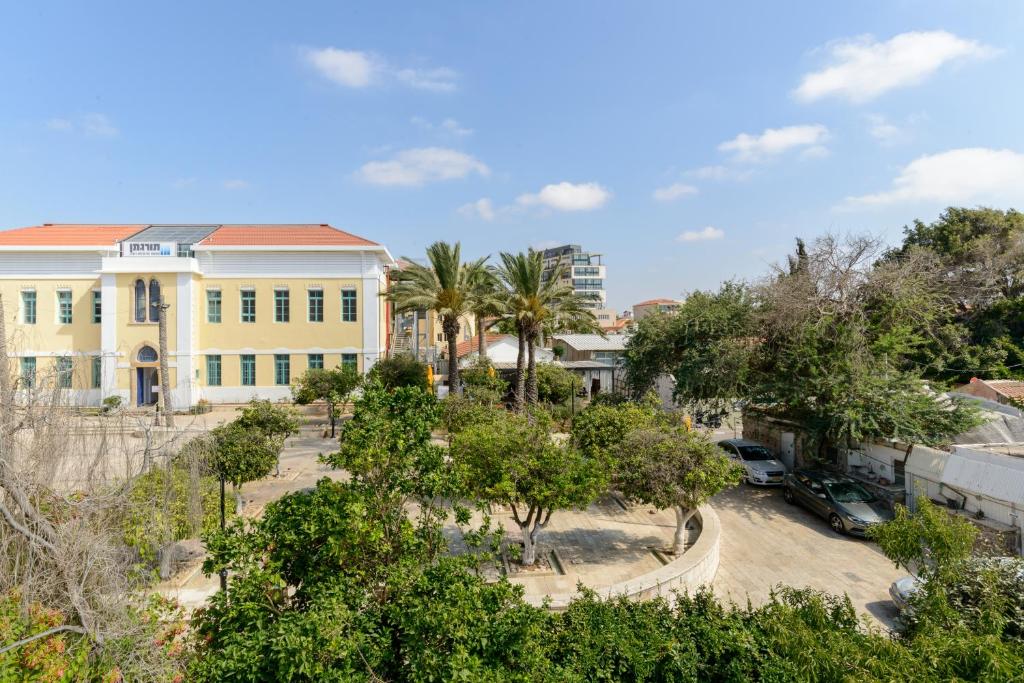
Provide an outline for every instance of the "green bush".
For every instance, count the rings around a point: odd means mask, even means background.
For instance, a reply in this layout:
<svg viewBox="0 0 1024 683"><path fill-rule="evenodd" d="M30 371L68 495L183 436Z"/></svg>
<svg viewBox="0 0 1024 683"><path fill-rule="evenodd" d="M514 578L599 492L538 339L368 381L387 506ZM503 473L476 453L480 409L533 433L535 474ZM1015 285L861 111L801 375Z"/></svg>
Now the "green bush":
<svg viewBox="0 0 1024 683"><path fill-rule="evenodd" d="M471 367L460 370L460 376L465 385L465 393L466 397L476 402L491 405L495 405L502 402L508 391L509 386L507 382L497 375L488 359L479 360Z"/></svg>
<svg viewBox="0 0 1024 683"><path fill-rule="evenodd" d="M657 410L649 405L633 403L624 403L616 406L609 405L591 404L574 416L571 433L573 441L578 448L589 455L594 456L605 453L612 447L620 443L631 430L653 426L660 415Z"/></svg>
<svg viewBox="0 0 1024 683"><path fill-rule="evenodd" d="M539 401L556 405L564 404L569 402L574 392L578 393L582 387L582 381L579 376L563 367L548 363L537 364L537 388Z"/></svg>
<svg viewBox="0 0 1024 683"><path fill-rule="evenodd" d="M156 467L134 479L131 485L128 507L122 520L125 542L137 551L145 562L151 563L156 560L158 550L168 543L189 538L197 538L203 533L214 530L219 524L219 482L214 476L202 470L198 463L190 465L178 460L165 467Z"/></svg>
<svg viewBox="0 0 1024 683"><path fill-rule="evenodd" d="M379 360L368 373L368 381L380 383L384 388L391 390L400 387L421 387L426 388L427 376L427 366L408 354L402 354Z"/></svg>
<svg viewBox="0 0 1024 683"><path fill-rule="evenodd" d="M441 424L449 435L454 435L473 425L485 423L494 423L505 409L478 402L465 396L451 394L441 401Z"/></svg>
<svg viewBox="0 0 1024 683"><path fill-rule="evenodd" d="M109 396L103 399L102 403L104 412L112 412L120 408L122 401L121 396Z"/></svg>

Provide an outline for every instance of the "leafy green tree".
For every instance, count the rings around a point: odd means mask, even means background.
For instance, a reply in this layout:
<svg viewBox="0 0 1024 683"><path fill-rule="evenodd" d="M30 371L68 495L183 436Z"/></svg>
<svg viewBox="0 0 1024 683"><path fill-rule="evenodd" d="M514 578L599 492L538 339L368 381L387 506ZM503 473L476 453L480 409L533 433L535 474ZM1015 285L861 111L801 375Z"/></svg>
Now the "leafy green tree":
<svg viewBox="0 0 1024 683"><path fill-rule="evenodd" d="M626 402L615 405L608 405L598 402L592 403L575 415L571 430L571 437L573 445L589 457L601 459L610 462L612 449L618 446L632 430L654 427L662 418L652 401L643 403Z"/></svg>
<svg viewBox="0 0 1024 683"><path fill-rule="evenodd" d="M375 363L365 379L369 383L377 383L387 389L394 389L400 387L427 387L427 365L417 360L410 354L399 354L391 357L382 359Z"/></svg>
<svg viewBox="0 0 1024 683"><path fill-rule="evenodd" d="M579 393L583 386L581 377L575 373L560 366L549 363L541 363L536 366L538 400L544 403L559 405L569 402L573 395Z"/></svg>
<svg viewBox="0 0 1024 683"><path fill-rule="evenodd" d="M275 404L268 400L254 398L244 407L236 421L241 427L259 432L267 436L276 447L277 455L275 463L276 475L280 476L280 454L286 439L290 436L298 434L300 425L298 416L292 408L283 404Z"/></svg>
<svg viewBox="0 0 1024 683"><path fill-rule="evenodd" d="M674 509L676 524L671 553L682 554L685 544L685 526L701 506L722 490L738 483L744 475L743 468L732 462L704 433L677 428L669 429L637 429L627 434L617 448L617 486L628 499L652 505L659 509Z"/></svg>
<svg viewBox="0 0 1024 683"><path fill-rule="evenodd" d="M627 381L634 396L641 396L652 388L659 375L667 373L675 380L674 399L697 416L716 416L730 410L733 402L747 395L751 355L756 348L755 300L749 288L740 283L726 282L718 292L692 292L676 313L647 316L638 322L627 343L624 357Z"/></svg>
<svg viewBox="0 0 1024 683"><path fill-rule="evenodd" d="M496 272L492 267L481 267L475 269L470 294L470 309L474 315L478 346L477 353L478 361L485 361L487 357L487 331L498 318L504 310L504 298Z"/></svg>
<svg viewBox="0 0 1024 683"><path fill-rule="evenodd" d="M490 361L485 356L482 360L478 358L470 367L461 369L462 377L465 384L466 397L475 402L492 406L501 403L508 389L508 383L498 375Z"/></svg>
<svg viewBox="0 0 1024 683"><path fill-rule="evenodd" d="M536 403L538 399L536 353L537 344L543 335L564 331L584 333L602 333L599 324L583 298L575 293L569 280L564 279L567 266L560 261L548 275L544 277L543 253L531 249L526 253L501 253L502 266L497 270L504 288L504 317L515 327L519 341L516 376L516 407L519 411L528 403ZM525 355L525 377L524 372L524 351Z"/></svg>
<svg viewBox="0 0 1024 683"><path fill-rule="evenodd" d="M587 458L575 448L553 442L549 431L526 416L505 415L493 424L473 425L456 435L451 448L451 456L462 474L464 484L470 494L480 500L508 505L522 534L523 543L522 564L528 566L535 564L537 539L555 511L563 509L584 509L607 487L607 476L597 461Z"/></svg>
<svg viewBox="0 0 1024 683"><path fill-rule="evenodd" d="M452 393L458 393L460 384L457 351L458 336L460 329L460 319L472 313L474 297L485 258L463 263L461 256L461 247L459 243L453 245L443 242L436 242L426 249L429 266L420 265L407 258L405 267L396 271L396 279L387 293L388 298L394 303L396 312L423 310L433 311L440 320L448 348L448 380Z"/></svg>
<svg viewBox="0 0 1024 683"><path fill-rule="evenodd" d="M279 458L281 440L261 430L245 426L237 420L217 427L209 432L209 446L208 463L211 470L218 476L231 483L236 501L236 514L241 514L243 506L241 491L243 484L260 479L270 474Z"/></svg>
<svg viewBox="0 0 1024 683"><path fill-rule="evenodd" d="M307 405L318 400L326 402L331 428L331 438L335 438L335 429L339 406L343 406L363 380L357 369L350 366L339 366L333 369L310 369L300 377L292 388L293 400L300 405Z"/></svg>

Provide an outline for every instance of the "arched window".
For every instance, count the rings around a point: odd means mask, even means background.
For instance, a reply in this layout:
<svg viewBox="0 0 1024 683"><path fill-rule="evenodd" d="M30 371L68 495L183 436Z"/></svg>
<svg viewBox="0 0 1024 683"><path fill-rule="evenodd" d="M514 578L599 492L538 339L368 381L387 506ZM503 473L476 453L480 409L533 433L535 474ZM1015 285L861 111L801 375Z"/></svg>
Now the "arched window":
<svg viewBox="0 0 1024 683"><path fill-rule="evenodd" d="M138 362L156 362L158 359L158 355L155 349L147 345L139 349L137 356Z"/></svg>
<svg viewBox="0 0 1024 683"><path fill-rule="evenodd" d="M158 322L160 310L160 282L155 278L150 281L149 290L149 318L150 322Z"/></svg>
<svg viewBox="0 0 1024 683"><path fill-rule="evenodd" d="M146 285L142 279L137 279L134 286L135 294L135 308L134 321L140 323L146 321L146 310L147 306Z"/></svg>

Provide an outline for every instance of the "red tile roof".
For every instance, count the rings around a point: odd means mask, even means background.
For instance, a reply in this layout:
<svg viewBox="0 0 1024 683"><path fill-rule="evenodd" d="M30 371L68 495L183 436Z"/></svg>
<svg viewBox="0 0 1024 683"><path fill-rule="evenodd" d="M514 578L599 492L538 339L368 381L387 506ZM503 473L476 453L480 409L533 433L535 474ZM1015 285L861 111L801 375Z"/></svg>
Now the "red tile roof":
<svg viewBox="0 0 1024 683"><path fill-rule="evenodd" d="M469 340L462 341L457 344L456 351L457 358L463 357L477 351L479 342L478 336L474 336ZM485 336L485 341L488 346L501 340L507 338L516 338L512 335L496 333L487 333Z"/></svg>
<svg viewBox="0 0 1024 683"><path fill-rule="evenodd" d="M979 380L978 381L987 385L1000 394L1012 399L1024 399L1024 381L1011 379Z"/></svg>
<svg viewBox="0 0 1024 683"><path fill-rule="evenodd" d="M139 224L125 225L93 224L42 224L44 225L26 227L0 231L0 246L55 246L112 246L138 232L148 226Z"/></svg>
<svg viewBox="0 0 1024 683"><path fill-rule="evenodd" d="M223 225L197 244L203 246L379 246L379 244L343 231L326 224L238 224L234 225Z"/></svg>

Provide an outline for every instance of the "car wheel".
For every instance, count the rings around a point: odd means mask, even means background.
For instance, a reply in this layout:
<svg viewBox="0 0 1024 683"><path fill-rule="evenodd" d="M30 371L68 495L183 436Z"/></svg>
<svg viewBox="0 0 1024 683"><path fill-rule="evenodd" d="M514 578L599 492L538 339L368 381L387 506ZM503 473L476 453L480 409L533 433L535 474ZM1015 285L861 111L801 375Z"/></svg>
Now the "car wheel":
<svg viewBox="0 0 1024 683"><path fill-rule="evenodd" d="M784 487L783 492L783 496L785 501L790 504L795 504L795 497L790 487Z"/></svg>
<svg viewBox="0 0 1024 683"><path fill-rule="evenodd" d="M829 524L833 530L840 534L845 533L845 527L841 518L835 513L831 513L829 516Z"/></svg>

